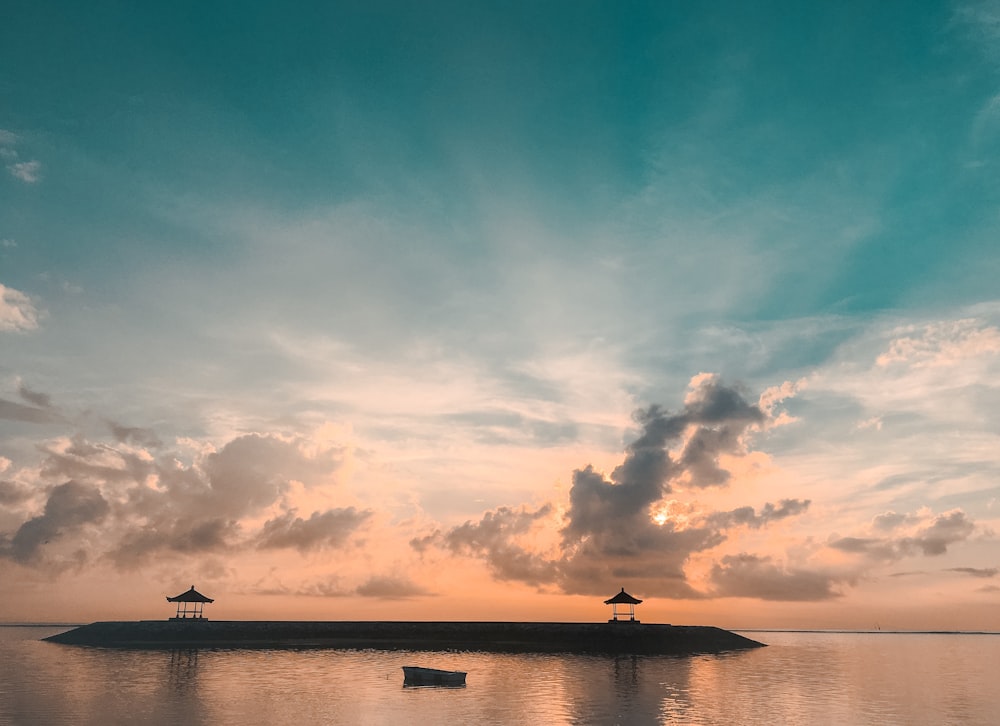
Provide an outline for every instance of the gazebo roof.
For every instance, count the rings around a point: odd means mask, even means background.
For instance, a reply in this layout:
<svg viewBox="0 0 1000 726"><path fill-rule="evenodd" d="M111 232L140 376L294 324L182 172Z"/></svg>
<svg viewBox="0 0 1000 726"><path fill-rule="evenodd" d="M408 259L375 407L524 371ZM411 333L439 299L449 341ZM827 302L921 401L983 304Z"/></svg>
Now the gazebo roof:
<svg viewBox="0 0 1000 726"><path fill-rule="evenodd" d="M193 584L190 589L176 596L165 598L169 602L194 602L211 603L215 601L196 591Z"/></svg>
<svg viewBox="0 0 1000 726"><path fill-rule="evenodd" d="M606 604L640 604L642 601L625 592L624 588L622 588L620 593L609 599L603 602Z"/></svg>

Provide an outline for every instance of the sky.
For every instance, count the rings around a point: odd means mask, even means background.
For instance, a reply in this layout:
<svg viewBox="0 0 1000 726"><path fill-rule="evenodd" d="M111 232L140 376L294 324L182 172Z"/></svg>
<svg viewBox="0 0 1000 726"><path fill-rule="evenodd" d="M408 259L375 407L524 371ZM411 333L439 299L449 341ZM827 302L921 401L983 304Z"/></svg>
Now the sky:
<svg viewBox="0 0 1000 726"><path fill-rule="evenodd" d="M215 600L205 615L218 619L605 620L621 587L640 599L639 620L745 628L1000 629L1000 2L379 2L76 3L14 0L0 22L0 535L0 621L80 621L170 617L165 598L193 586Z"/></svg>

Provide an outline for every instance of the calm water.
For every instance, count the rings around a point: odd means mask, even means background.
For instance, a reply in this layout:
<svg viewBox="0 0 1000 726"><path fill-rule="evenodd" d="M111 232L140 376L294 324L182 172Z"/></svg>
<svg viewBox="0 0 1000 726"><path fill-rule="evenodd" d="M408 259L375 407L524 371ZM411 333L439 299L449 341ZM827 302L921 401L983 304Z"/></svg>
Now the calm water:
<svg viewBox="0 0 1000 726"><path fill-rule="evenodd" d="M215 726L258 724L528 724L1000 724L1000 635L800 633L747 633L771 647L728 655L678 658L311 650L118 651L55 645L37 640L62 628L0 627L0 724L180 724ZM467 688L403 688L401 666L412 664L468 671Z"/></svg>

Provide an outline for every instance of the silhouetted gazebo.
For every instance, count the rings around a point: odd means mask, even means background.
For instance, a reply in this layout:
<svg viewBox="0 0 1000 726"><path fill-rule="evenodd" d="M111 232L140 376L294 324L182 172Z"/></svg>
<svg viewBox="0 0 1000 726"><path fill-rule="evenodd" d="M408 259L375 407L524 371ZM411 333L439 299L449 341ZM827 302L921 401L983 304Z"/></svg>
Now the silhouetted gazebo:
<svg viewBox="0 0 1000 726"><path fill-rule="evenodd" d="M635 619L634 612L635 605L640 604L642 601L625 592L623 587L620 593L609 599L603 603L612 605L613 609L613 618L608 622L619 622L618 611L618 605L628 605L629 618L629 622L640 622Z"/></svg>
<svg viewBox="0 0 1000 726"><path fill-rule="evenodd" d="M165 598L169 602L177 603L177 610L174 619L189 619L187 618L199 619L203 619L203 607L205 603L211 603L215 601L211 598L209 598L195 590L193 584L190 589L176 596Z"/></svg>

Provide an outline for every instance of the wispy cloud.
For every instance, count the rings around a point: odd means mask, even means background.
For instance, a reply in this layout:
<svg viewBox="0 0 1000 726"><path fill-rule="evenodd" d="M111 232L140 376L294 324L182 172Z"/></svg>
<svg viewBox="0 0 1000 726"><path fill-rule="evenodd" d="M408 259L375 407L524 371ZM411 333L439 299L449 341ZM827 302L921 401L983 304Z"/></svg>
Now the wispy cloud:
<svg viewBox="0 0 1000 726"><path fill-rule="evenodd" d="M38 160L19 161L19 154L13 146L19 141L19 137L12 132L0 129L0 158L9 162L6 166L9 173L14 177L28 184L34 184L41 180L41 164Z"/></svg>
<svg viewBox="0 0 1000 726"><path fill-rule="evenodd" d="M6 166L12 176L28 184L34 184L40 181L41 177L41 163L36 160L15 162Z"/></svg>

